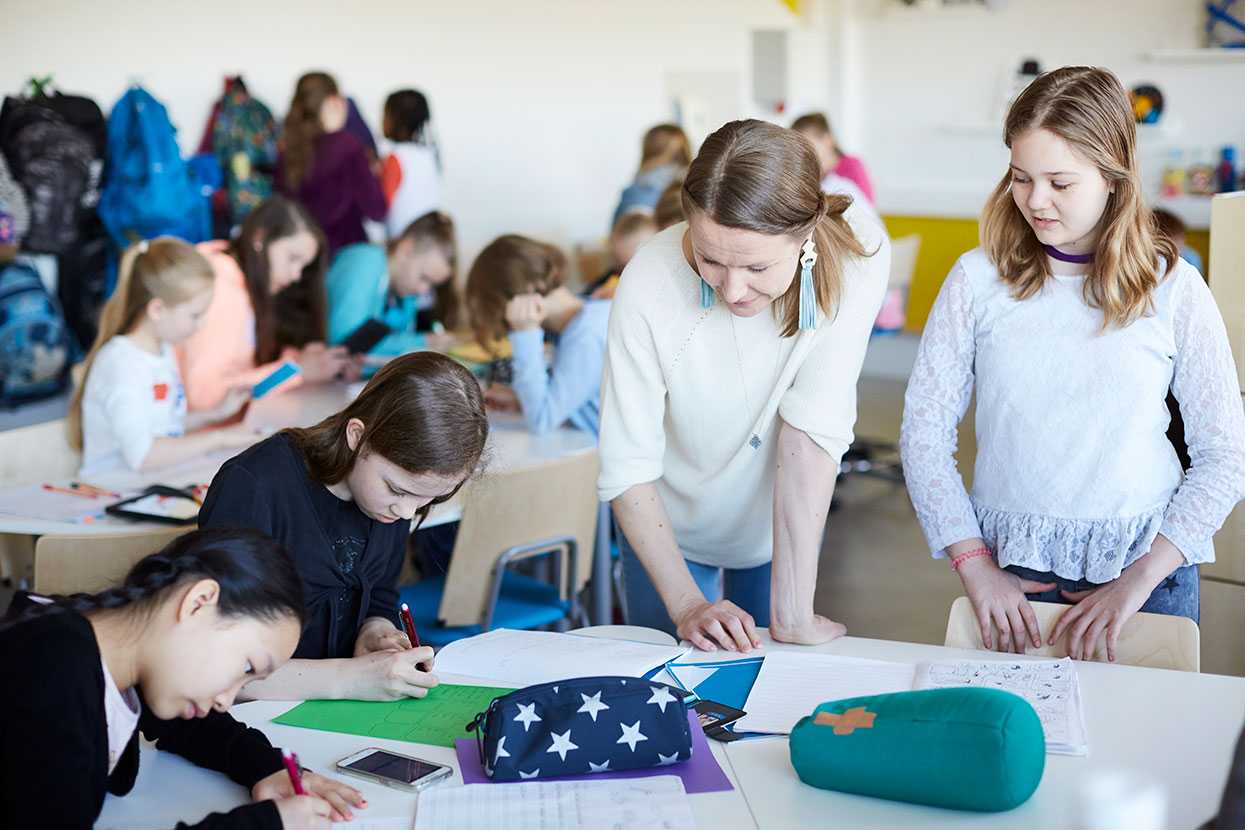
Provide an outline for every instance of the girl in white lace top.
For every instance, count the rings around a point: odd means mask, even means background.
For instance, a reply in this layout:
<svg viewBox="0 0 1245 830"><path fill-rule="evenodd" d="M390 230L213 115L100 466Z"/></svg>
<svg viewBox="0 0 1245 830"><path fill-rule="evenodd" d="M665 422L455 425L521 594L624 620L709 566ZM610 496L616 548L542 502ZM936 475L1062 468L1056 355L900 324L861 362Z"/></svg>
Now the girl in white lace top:
<svg viewBox="0 0 1245 830"><path fill-rule="evenodd" d="M1114 656L1120 628L1138 610L1198 617L1198 563L1214 561L1212 537L1245 490L1245 415L1224 325L1207 285L1167 239L1155 233L1141 195L1134 155L1135 129L1127 98L1116 77L1101 69L1068 66L1038 78L1013 105L1004 128L1011 166L988 202L982 221L983 247L963 255L951 271L930 314L906 395L901 441L907 484L934 557L948 556L963 581L987 646L1020 652L1043 637L1027 598L1076 603L1046 635L1050 644L1065 635L1072 657ZM956 430L975 388L978 450L971 494L966 492L955 464ZM1185 473L1165 432L1170 418L1165 402L1169 387L1180 404L1192 464Z"/></svg>

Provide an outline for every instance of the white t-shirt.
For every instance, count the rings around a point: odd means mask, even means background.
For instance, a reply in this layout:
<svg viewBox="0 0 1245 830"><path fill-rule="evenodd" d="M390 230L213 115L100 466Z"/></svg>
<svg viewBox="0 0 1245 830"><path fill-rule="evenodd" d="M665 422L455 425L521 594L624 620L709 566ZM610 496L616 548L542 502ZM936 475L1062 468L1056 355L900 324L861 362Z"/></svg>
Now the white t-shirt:
<svg viewBox="0 0 1245 830"><path fill-rule="evenodd" d="M133 687L122 692L118 687L106 664L101 657L101 664L103 669L105 693L104 704L108 737L108 773L112 773L138 726L140 715L140 700Z"/></svg>
<svg viewBox="0 0 1245 830"><path fill-rule="evenodd" d="M886 289L891 247L882 229L854 205L845 215L871 257L844 261L844 284L837 315L831 320L820 314L817 329L783 338L771 309L750 318L735 317L719 299L709 310L700 307L700 278L685 259L682 246L686 223L668 228L640 249L623 273L611 312L602 394L600 499L609 501L636 485L655 481L669 515L680 550L691 561L713 566L748 569L772 559L773 503L778 435L782 420L807 434L837 462L852 440L856 411L856 384L873 323Z"/></svg>
<svg viewBox="0 0 1245 830"><path fill-rule="evenodd" d="M80 475L85 476L127 468L137 471L156 438L183 436L187 407L185 393L173 348L165 343L159 356L145 351L123 334L109 340L97 354L87 378L83 401L83 462Z"/></svg>
<svg viewBox="0 0 1245 830"><path fill-rule="evenodd" d="M435 151L429 146L412 142L397 142L391 145L390 150L400 172L399 184L391 199L385 223L389 239L395 239L400 236L410 223L429 212L440 209L442 203L441 178Z"/></svg>

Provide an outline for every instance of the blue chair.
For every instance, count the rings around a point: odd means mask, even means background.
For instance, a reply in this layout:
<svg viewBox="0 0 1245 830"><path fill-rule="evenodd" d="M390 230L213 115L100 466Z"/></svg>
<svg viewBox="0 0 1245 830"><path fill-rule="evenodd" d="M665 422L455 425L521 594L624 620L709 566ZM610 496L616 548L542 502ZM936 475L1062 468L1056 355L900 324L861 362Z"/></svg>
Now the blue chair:
<svg viewBox="0 0 1245 830"><path fill-rule="evenodd" d="M591 571L598 511L595 483L599 467L595 449L524 469L499 471L471 484L464 494L463 515L446 576L423 579L399 589L401 601L409 604L423 643L435 647L496 628L532 629L553 626L563 629L588 623L578 598ZM521 563L535 563L537 576L521 572L514 568ZM550 573L551 579L538 578L541 571Z"/></svg>

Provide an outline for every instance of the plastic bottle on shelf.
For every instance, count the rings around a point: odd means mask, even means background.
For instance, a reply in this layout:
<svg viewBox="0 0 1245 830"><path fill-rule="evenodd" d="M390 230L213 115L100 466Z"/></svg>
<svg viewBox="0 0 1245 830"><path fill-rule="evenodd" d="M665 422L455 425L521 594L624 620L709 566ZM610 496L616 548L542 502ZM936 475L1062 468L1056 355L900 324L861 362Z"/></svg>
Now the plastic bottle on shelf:
<svg viewBox="0 0 1245 830"><path fill-rule="evenodd" d="M1222 148L1217 173L1217 191L1223 193L1236 191L1237 187L1236 158L1236 150L1234 146L1229 145Z"/></svg>
<svg viewBox="0 0 1245 830"><path fill-rule="evenodd" d="M1163 169L1162 175L1161 196L1166 199L1178 197L1184 194L1186 173L1183 158L1183 152L1178 148L1172 148L1168 153L1168 160Z"/></svg>
<svg viewBox="0 0 1245 830"><path fill-rule="evenodd" d="M1205 196L1213 195L1216 190L1216 170L1208 160L1207 153L1201 150L1194 151L1193 161L1187 169L1186 174L1186 192L1192 195Z"/></svg>

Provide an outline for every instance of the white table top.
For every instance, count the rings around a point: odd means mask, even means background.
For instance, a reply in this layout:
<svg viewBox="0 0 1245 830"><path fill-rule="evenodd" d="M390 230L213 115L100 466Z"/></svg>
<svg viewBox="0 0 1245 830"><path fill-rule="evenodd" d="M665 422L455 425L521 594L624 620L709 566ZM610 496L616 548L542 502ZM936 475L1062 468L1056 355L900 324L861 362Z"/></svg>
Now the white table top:
<svg viewBox="0 0 1245 830"><path fill-rule="evenodd" d="M1077 663L1091 748L1088 758L1048 755L1043 780L1031 800L1008 813L978 814L909 805L820 790L801 783L790 766L787 741L779 738L710 745L736 790L690 796L700 828L776 828L833 826L843 828L1056 828L1073 826L1071 811L1078 785L1096 771L1138 770L1164 783L1169 799L1169 829L1195 828L1216 812L1235 741L1245 715L1245 679L1229 677L1087 663ZM210 811L229 809L246 801L247 793L224 777L147 746L135 790L126 798L107 797L97 828L169 827L177 820L196 820ZM455 766L454 783L461 783L452 749L300 729L272 724L269 719L292 707L293 703L255 702L234 707L235 716L264 731L277 744L292 747L306 766L320 771L331 770L335 760L366 746L379 746ZM808 651L909 662L940 659L993 659L988 653L849 637ZM370 801L367 817L413 816L417 800L413 795L352 779ZM802 650L772 642L765 634L766 649Z"/></svg>
<svg viewBox="0 0 1245 830"><path fill-rule="evenodd" d="M591 434L564 427L541 436L530 434L519 415L492 413L490 417L490 434L486 452L486 471L533 466L571 454L594 449L595 441ZM254 403L248 411L246 421L259 429L276 430L291 426L309 426L344 408L358 394L359 386L338 383L304 387L268 396ZM124 471L91 476L90 483L125 493L135 492L157 483L178 486L210 482L224 462L240 451L209 454L198 460L148 473ZM51 534L91 534L128 533L160 526L108 517L86 524L21 515L15 512L0 512L0 533L40 535ZM461 517L461 503L457 499L435 507L422 526L429 527L457 520Z"/></svg>

